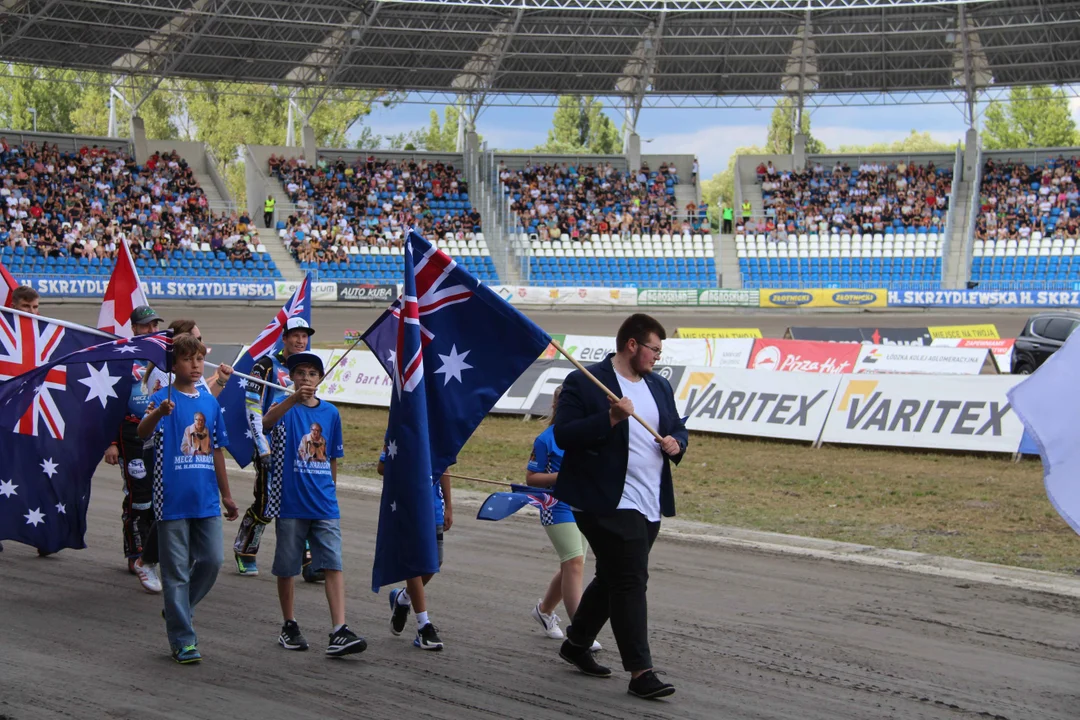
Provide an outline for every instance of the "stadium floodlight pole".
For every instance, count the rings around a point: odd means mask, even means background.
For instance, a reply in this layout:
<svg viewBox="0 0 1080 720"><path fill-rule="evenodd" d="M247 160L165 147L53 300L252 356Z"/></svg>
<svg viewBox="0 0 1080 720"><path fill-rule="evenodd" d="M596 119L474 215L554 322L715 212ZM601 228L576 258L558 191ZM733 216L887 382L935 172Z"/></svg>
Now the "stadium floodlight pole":
<svg viewBox="0 0 1080 720"><path fill-rule="evenodd" d="M3 308L9 312L21 316L44 321L66 328L99 336L109 340L116 340L122 337L96 328L42 315L37 315L12 308ZM261 379L234 370L232 374L236 376L276 390L283 390L288 393L293 393L292 388L284 388ZM210 362L205 362L205 366L215 369L220 365Z"/></svg>
<svg viewBox="0 0 1080 720"><path fill-rule="evenodd" d="M564 349L558 341L553 338L550 341L551 345L558 351L611 399L617 402L621 399L617 396L605 385L584 367L580 362ZM639 423L658 441L664 440L651 425L635 412L631 416Z"/></svg>

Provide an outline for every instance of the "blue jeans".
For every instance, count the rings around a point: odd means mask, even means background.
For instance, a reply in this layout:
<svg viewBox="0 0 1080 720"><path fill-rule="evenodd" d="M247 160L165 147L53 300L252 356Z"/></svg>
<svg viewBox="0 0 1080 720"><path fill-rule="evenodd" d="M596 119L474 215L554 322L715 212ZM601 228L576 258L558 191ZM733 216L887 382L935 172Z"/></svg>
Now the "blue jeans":
<svg viewBox="0 0 1080 720"><path fill-rule="evenodd" d="M159 561L163 591L166 626L170 647L174 650L197 644L197 638L192 626L192 610L206 595L214 585L223 560L222 537L222 519L220 515L208 518L158 521Z"/></svg>

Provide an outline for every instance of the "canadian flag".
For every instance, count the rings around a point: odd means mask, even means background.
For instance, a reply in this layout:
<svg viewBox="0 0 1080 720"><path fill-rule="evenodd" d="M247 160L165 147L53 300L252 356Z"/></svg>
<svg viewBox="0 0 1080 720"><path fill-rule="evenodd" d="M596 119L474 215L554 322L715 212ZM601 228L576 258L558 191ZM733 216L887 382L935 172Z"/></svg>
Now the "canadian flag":
<svg viewBox="0 0 1080 720"><path fill-rule="evenodd" d="M98 329L124 337L133 337L130 322L130 317L135 307L148 304L127 245L126 239L122 238L119 246L117 259L104 298L98 319Z"/></svg>
<svg viewBox="0 0 1080 720"><path fill-rule="evenodd" d="M3 307L11 307L12 303L14 289L18 288L18 284L4 265L0 262L0 276L3 280L3 284L0 288L0 297Z"/></svg>

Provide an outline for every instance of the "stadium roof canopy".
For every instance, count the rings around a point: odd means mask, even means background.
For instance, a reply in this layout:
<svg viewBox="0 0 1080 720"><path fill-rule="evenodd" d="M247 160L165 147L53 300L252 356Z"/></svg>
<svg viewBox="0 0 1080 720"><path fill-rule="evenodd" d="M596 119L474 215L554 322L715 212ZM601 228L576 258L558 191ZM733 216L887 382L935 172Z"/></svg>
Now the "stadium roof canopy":
<svg viewBox="0 0 1080 720"><path fill-rule="evenodd" d="M757 106L782 94L806 98L806 104L872 104L925 102L930 95L970 99L987 90L1015 85L1080 83L1080 0L549 0L0 0L0 61L126 74L273 84L306 88L361 88L411 91L427 103L440 97L481 96L485 104L549 105L559 93L624 98L640 106L714 107Z"/></svg>

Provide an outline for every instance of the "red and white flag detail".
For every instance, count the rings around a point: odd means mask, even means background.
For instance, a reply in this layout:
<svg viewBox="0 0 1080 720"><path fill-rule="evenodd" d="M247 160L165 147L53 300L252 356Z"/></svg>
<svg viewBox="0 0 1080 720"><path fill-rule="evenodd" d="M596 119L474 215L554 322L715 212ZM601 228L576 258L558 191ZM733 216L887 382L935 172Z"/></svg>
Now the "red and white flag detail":
<svg viewBox="0 0 1080 720"><path fill-rule="evenodd" d="M12 307L13 293L18 286L17 282L4 265L0 262L0 277L4 281L0 286L0 300L3 300L0 304L4 307Z"/></svg>
<svg viewBox="0 0 1080 720"><path fill-rule="evenodd" d="M104 298L98 319L98 329L124 337L132 337L130 318L132 312L136 307L149 304L142 289L138 275L127 245L126 239L122 239L119 245L117 259Z"/></svg>

